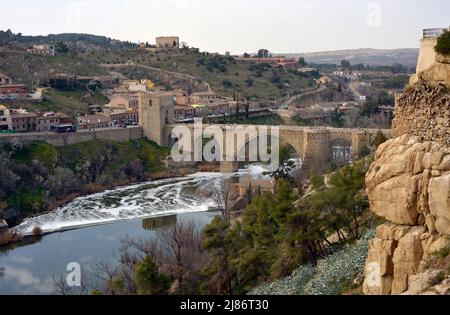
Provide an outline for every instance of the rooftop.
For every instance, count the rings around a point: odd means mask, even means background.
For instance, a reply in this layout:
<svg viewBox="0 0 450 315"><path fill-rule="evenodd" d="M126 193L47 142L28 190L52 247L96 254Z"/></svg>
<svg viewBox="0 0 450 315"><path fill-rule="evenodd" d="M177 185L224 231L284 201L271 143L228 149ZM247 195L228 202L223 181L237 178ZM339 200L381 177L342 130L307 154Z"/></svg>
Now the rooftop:
<svg viewBox="0 0 450 315"><path fill-rule="evenodd" d="M13 114L10 116L14 119L27 118L33 118L37 117L37 114L33 113L14 113L16 114Z"/></svg>
<svg viewBox="0 0 450 315"><path fill-rule="evenodd" d="M86 122L91 123L102 123L109 122L111 121L109 117L103 114L93 114L95 115L91 115L81 116L77 117L77 120L83 123Z"/></svg>

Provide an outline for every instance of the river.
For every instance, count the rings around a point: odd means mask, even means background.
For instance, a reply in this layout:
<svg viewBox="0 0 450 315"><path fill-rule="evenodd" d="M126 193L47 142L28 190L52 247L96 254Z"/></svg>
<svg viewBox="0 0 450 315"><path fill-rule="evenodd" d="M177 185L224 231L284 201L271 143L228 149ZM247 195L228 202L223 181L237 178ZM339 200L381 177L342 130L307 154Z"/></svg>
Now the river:
<svg viewBox="0 0 450 315"><path fill-rule="evenodd" d="M66 267L71 262L78 262L84 270L92 270L98 262L112 263L117 255L120 245L120 240L128 236L136 239L145 238L154 238L157 230L164 230L180 221L193 222L202 227L210 222L219 213L210 210L215 205L211 199L198 192L218 184L223 175L216 173L198 173L187 177L153 181L122 187L79 198L70 203L51 212L27 220L17 227L23 234L30 234L35 226L40 226L45 235L38 239L28 238L23 242L8 247L0 248L0 294L51 294L55 292L54 277L63 277L67 275ZM262 178L262 168L257 165L251 165L228 177L234 180L244 177Z"/></svg>

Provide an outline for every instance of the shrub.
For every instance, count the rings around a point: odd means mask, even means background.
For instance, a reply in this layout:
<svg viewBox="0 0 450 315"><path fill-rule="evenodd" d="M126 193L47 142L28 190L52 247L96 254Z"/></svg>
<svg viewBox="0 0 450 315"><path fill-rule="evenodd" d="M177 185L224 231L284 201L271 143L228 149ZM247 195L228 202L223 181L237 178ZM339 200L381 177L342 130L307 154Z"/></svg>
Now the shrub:
<svg viewBox="0 0 450 315"><path fill-rule="evenodd" d="M445 55L450 55L450 33L449 31L445 31L438 39L437 41L437 45L435 47L435 51L440 54Z"/></svg>
<svg viewBox="0 0 450 315"><path fill-rule="evenodd" d="M330 255L319 261L316 267L308 264L301 266L292 273L292 275L278 280L269 284L265 284L252 290L249 295L290 295L294 294L301 295L335 295L342 292L346 284L355 274L363 272L368 251L368 241L375 236L375 230L371 229L366 232L361 239L353 244L347 244Z"/></svg>
<svg viewBox="0 0 450 315"><path fill-rule="evenodd" d="M170 281L169 277L159 271L158 268L150 256L146 256L145 259L137 264L135 270L135 279L139 294L142 295L160 295L165 294L170 287Z"/></svg>
<svg viewBox="0 0 450 315"><path fill-rule="evenodd" d="M43 232L41 228L39 226L35 226L37 227L34 227L32 231L33 235L37 237L41 236Z"/></svg>
<svg viewBox="0 0 450 315"><path fill-rule="evenodd" d="M436 256L443 259L444 258L446 258L450 253L450 246L446 246L435 253Z"/></svg>

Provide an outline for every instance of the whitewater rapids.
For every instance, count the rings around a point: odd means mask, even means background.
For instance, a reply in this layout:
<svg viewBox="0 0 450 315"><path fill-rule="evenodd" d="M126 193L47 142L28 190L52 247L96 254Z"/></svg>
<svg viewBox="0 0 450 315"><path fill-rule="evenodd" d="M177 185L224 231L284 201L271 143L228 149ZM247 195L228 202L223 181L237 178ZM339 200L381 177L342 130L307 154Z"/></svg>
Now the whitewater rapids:
<svg viewBox="0 0 450 315"><path fill-rule="evenodd" d="M199 190L209 190L219 184L224 175L219 173L199 173L183 177L152 181L117 188L79 198L51 212L27 219L16 228L24 235L30 235L35 227L40 227L43 233L47 233L100 224L113 223L113 222L166 215L207 211L215 206L212 199L198 194ZM233 177L250 176L254 178L262 178L263 168L258 165L250 165L246 168L226 177Z"/></svg>

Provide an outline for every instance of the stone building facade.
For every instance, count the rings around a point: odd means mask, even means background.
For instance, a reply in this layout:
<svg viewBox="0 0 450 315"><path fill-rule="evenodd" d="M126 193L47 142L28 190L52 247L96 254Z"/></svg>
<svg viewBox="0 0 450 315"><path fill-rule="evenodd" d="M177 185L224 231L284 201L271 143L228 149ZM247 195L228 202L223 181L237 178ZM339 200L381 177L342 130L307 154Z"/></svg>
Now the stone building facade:
<svg viewBox="0 0 450 315"><path fill-rule="evenodd" d="M169 36L167 37L157 37L156 40L156 47L159 48L174 48L178 49L180 46L180 42L179 37L173 36Z"/></svg>
<svg viewBox="0 0 450 315"><path fill-rule="evenodd" d="M139 93L139 125L142 127L144 136L154 141L159 145L169 147L171 143L171 131L165 126L174 124L174 95L169 93L156 93L152 94L144 93Z"/></svg>

